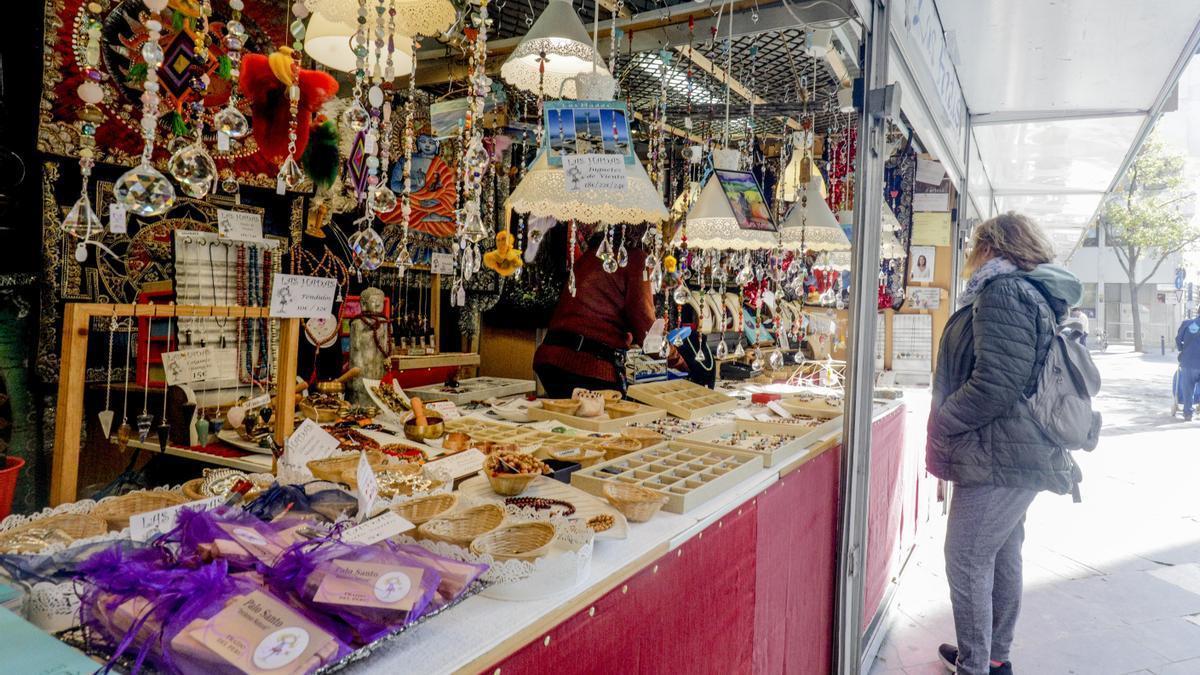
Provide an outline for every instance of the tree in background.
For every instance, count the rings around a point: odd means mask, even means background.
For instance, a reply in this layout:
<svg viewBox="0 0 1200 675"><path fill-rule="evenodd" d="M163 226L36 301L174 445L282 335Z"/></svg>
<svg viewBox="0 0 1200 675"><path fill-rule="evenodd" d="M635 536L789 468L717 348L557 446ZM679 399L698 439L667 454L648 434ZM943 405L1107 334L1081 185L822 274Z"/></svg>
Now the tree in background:
<svg viewBox="0 0 1200 675"><path fill-rule="evenodd" d="M1106 244L1116 252L1116 257L1127 277L1131 300L1135 351L1144 351L1139 299L1140 289L1158 270L1167 258L1191 247L1200 241L1200 229L1192 221L1194 193L1185 191L1185 161L1183 155L1171 152L1153 135L1142 147L1117 188L1109 195L1100 216L1100 222L1105 232Z"/></svg>

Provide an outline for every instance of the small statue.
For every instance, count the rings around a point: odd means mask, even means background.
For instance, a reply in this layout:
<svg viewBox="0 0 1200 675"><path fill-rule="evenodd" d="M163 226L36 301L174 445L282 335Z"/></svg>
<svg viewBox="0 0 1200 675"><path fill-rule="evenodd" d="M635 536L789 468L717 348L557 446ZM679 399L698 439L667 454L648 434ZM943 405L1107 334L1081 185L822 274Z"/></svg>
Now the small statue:
<svg viewBox="0 0 1200 675"><path fill-rule="evenodd" d="M360 368L360 376L353 380L352 387L356 402L363 406L371 401L362 379L381 379L388 369L388 362L392 349L392 342L389 322L384 314L385 293L377 288L371 287L364 290L360 295L361 313L350 322L350 366Z"/></svg>

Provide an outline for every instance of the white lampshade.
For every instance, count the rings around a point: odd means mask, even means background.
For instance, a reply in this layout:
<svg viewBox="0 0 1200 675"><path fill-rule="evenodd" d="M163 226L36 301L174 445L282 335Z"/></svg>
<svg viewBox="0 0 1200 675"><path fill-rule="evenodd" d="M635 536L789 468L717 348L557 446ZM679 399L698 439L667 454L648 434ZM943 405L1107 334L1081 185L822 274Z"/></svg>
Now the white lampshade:
<svg viewBox="0 0 1200 675"><path fill-rule="evenodd" d="M448 30L456 21L456 10L450 0L388 0L388 10L396 10L395 23L397 33L409 36L437 36ZM338 24L357 27L359 4L357 0L306 0L306 5L314 16L319 15ZM368 20L373 21L375 17L375 9L378 5L377 0L371 0L368 4L369 13Z"/></svg>
<svg viewBox="0 0 1200 675"><path fill-rule="evenodd" d="M356 31L356 24L336 22L319 13L313 13L310 17L305 35L304 51L317 62L335 70L352 73L357 67L357 59L353 50L353 42ZM405 77L413 72L413 39L398 31L393 37L394 52L391 57L395 77ZM376 72L376 51L371 47L367 57L367 73ZM379 70L382 71L386 65L388 56L385 48Z"/></svg>
<svg viewBox="0 0 1200 675"><path fill-rule="evenodd" d="M850 250L851 245L837 218L820 195L822 180L819 172L814 171L809 180L806 202L794 204L783 223L782 236L784 247L793 250L799 250L802 246L808 250L825 251Z"/></svg>
<svg viewBox="0 0 1200 675"><path fill-rule="evenodd" d="M794 202L799 201L802 187L805 183L804 166L806 155L798 151L793 153L792 157L780 176L779 187L779 194L784 202ZM810 157L808 161L810 167L808 179L810 191L813 186L812 177L817 176L816 184L819 188L819 194L822 199L827 198L827 191L825 183Z"/></svg>
<svg viewBox="0 0 1200 675"><path fill-rule="evenodd" d="M779 235L775 231L742 229L729 203L729 199L715 174L710 175L689 209L686 221L689 248L745 250L768 249L776 248L779 244ZM716 169L727 170L737 170L739 151L726 149L713 151L713 164Z"/></svg>
<svg viewBox="0 0 1200 675"><path fill-rule="evenodd" d="M569 0L549 0L542 13L501 67L501 78L509 84L522 90L537 94L540 86L547 98L578 98L575 81L570 79L584 73L590 73L595 69L597 73L609 74L603 61L592 45L592 41ZM540 73L539 60L543 52L546 56L544 76Z"/></svg>
<svg viewBox="0 0 1200 675"><path fill-rule="evenodd" d="M507 208L536 217L551 217L560 222L574 219L581 223L613 225L624 223L658 223L667 219L669 213L639 160L626 165L627 187L624 191L602 190L568 191L563 168L550 165L546 153L541 152L506 202Z"/></svg>

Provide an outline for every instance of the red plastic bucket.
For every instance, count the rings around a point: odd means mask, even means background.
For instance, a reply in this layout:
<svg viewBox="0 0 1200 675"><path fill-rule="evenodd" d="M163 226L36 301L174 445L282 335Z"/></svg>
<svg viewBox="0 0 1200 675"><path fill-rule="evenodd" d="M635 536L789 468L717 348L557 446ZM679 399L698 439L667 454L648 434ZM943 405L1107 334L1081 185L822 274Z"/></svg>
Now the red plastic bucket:
<svg viewBox="0 0 1200 675"><path fill-rule="evenodd" d="M11 512L17 480L20 470L25 464L25 460L17 457L7 456L4 469L0 469L0 520L8 516Z"/></svg>

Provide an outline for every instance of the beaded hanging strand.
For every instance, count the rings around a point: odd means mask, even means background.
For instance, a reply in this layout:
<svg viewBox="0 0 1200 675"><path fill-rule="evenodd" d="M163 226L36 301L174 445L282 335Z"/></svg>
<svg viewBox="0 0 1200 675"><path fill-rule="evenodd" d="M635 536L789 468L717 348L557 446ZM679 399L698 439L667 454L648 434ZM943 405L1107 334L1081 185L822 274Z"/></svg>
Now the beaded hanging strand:
<svg viewBox="0 0 1200 675"><path fill-rule="evenodd" d="M67 234L81 239L76 245L74 255L76 260L81 263L87 260L87 246L93 234L99 234L104 228L93 208L88 193L89 180L95 164L94 156L96 129L105 117L97 105L104 101L104 90L100 83L105 78L99 69L101 33L101 22L93 15L101 9L98 4L91 2L83 4L77 17L76 36L82 31L84 42L83 54L84 70L84 81L75 89L83 104L79 114L79 163L81 178L81 194L60 226Z"/></svg>
<svg viewBox="0 0 1200 675"><path fill-rule="evenodd" d="M180 111L184 125L191 124L193 136L190 142L185 141L172 155L168 163L168 170L185 192L192 198L203 199L214 188L218 173L215 162L204 147L203 138L205 106L204 101L210 82L208 71L209 51L209 18L213 12L209 0L201 0L196 19L184 18L185 26L193 21L194 51L188 70L188 85L195 98Z"/></svg>
<svg viewBox="0 0 1200 675"><path fill-rule="evenodd" d="M305 175L296 158L298 131L299 100L301 95L299 67L303 52L303 40L306 33L306 27L303 19L309 13L304 2L295 2L292 9L294 18L288 28L293 40L291 49L280 49L289 56L287 89L288 109L288 152L278 171L276 178L276 193L282 195L299 187L305 179Z"/></svg>
<svg viewBox="0 0 1200 675"><path fill-rule="evenodd" d="M404 141L403 149L404 155L402 171L403 190L401 200L402 237L396 257L397 270L403 276L411 264L412 256L408 246L411 214L411 196L412 192L411 175L412 160L415 148L415 127L414 123L416 88L415 84L416 64L416 55L418 51L418 45L414 43L413 56L413 70L409 77L408 94L405 106Z"/></svg>

